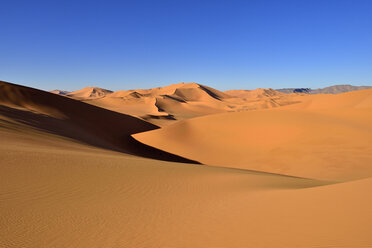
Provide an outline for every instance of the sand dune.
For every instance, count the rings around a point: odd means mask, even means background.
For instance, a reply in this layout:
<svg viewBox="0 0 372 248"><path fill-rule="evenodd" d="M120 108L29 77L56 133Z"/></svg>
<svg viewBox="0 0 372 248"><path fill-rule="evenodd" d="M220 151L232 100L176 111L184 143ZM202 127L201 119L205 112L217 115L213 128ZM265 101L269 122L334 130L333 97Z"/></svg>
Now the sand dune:
<svg viewBox="0 0 372 248"><path fill-rule="evenodd" d="M26 87L0 81L0 114L8 119L47 132L52 133L94 146L122 152L129 154L175 161L189 161L151 148L147 148L132 139L130 135L135 133L152 130L159 127L147 122L131 116L121 114L94 106L65 97L42 91Z"/></svg>
<svg viewBox="0 0 372 248"><path fill-rule="evenodd" d="M283 94L283 93L280 92L272 89L264 89L258 88L260 89L252 90L231 90L223 92L229 95L241 98L253 98L251 97L257 98L268 97L279 96Z"/></svg>
<svg viewBox="0 0 372 248"><path fill-rule="evenodd" d="M368 89L366 90L355 91L339 94L326 94L308 95L304 94L292 95L292 99L298 103L290 106L286 106L283 108L292 109L299 109L314 110L316 111L324 109L325 110L330 109L334 110L357 109L368 109L372 107L372 96L372 89Z"/></svg>
<svg viewBox="0 0 372 248"><path fill-rule="evenodd" d="M299 176L332 180L342 180L367 177L372 175L372 109L372 90L363 90L333 96L326 95L306 96L302 103L291 105L277 109L214 115L197 118L185 121L157 130L137 134L133 136L141 142L175 154L199 161L205 164L264 171Z"/></svg>
<svg viewBox="0 0 372 248"><path fill-rule="evenodd" d="M87 103L118 112L135 116L149 121L158 125L166 125L172 123L176 120L188 118L208 114L224 112L227 104L222 104L220 99L231 97L217 90L195 83L180 83L167 86L150 89L143 89L123 91L118 91L104 97L95 99L80 99Z"/></svg>
<svg viewBox="0 0 372 248"><path fill-rule="evenodd" d="M372 245L370 233L372 216L371 209L372 203L369 191L372 186L371 179L327 186L325 182L224 168L165 162L126 156L122 154L74 143L60 138L54 134L29 132L6 129L0 126L0 157L0 247L194 247L354 247L368 247Z"/></svg>
<svg viewBox="0 0 372 248"><path fill-rule="evenodd" d="M235 112L271 108L296 103L291 100L292 95L282 94L271 89L260 89L248 91L232 91L222 92L207 86L195 83L180 83L167 86L150 89L143 89L124 91L118 91L101 98L97 98L79 99L91 104L122 113L136 116L161 126L174 123L174 120L182 120L205 115L228 112Z"/></svg>
<svg viewBox="0 0 372 248"><path fill-rule="evenodd" d="M299 103L272 109L211 115L178 122L161 129L141 119L100 108L66 97L0 81L0 247L62 247L144 247L224 247L228 248L255 247L280 247L287 248L310 247L330 247L363 248L372 246L372 215L371 178L340 183L334 182L366 177L370 175L372 90L335 95L327 101L327 95L307 96L297 95L289 96ZM204 94L194 84L171 94L157 97L187 105L171 105L174 111L201 108L199 102L241 101L210 90ZM189 160L133 141L132 134L138 139L159 148L205 162L212 161L214 166L194 164ZM311 176L319 179L288 176L272 173L278 171L293 175ZM240 160L245 161L243 169L233 168ZM129 98L141 98L137 93L131 92ZM245 169L260 169L268 172L258 172Z"/></svg>
<svg viewBox="0 0 372 248"><path fill-rule="evenodd" d="M112 93L114 92L109 90L108 90L97 87L85 87L85 88L65 94L66 95L73 98L80 99L87 99L103 97Z"/></svg>
<svg viewBox="0 0 372 248"><path fill-rule="evenodd" d="M52 93L59 95L66 95L71 92L68 91L58 90L54 90L49 92Z"/></svg>
<svg viewBox="0 0 372 248"><path fill-rule="evenodd" d="M112 97L126 97L126 96L135 94L138 96L145 96L149 97L150 96L154 97L164 95L173 95L178 90L185 91L187 89L194 89L194 93L199 94L203 94L200 92L204 92L214 98L222 98L229 97L229 96L220 91L217 90L200 84L194 83L185 83L180 83L174 84L167 86L148 89L142 89L123 91L118 91L113 93ZM184 99L187 100L193 100L191 99Z"/></svg>
<svg viewBox="0 0 372 248"><path fill-rule="evenodd" d="M289 94L285 94L279 91L271 89L241 90L231 90L223 92L201 84L193 83L179 83L163 87L148 89L124 90L115 92L95 87L89 87L73 92L66 92L57 90L51 92L58 94L67 96L99 107L108 109L113 111L138 117L159 126L165 126L173 123L177 120L183 120L206 115L230 112L242 112L246 111L268 109L295 104L307 101L306 94L301 93ZM305 89L300 89L307 92L322 93L335 93L367 88L369 87L357 87L345 85L339 85L317 90ZM296 89L280 89L286 93L292 92Z"/></svg>

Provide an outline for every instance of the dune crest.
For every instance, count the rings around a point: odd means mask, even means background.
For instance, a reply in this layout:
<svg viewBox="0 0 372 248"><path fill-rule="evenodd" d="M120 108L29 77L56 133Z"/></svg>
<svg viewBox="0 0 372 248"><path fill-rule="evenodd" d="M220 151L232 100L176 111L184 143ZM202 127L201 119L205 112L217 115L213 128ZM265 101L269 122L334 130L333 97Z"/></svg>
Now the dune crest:
<svg viewBox="0 0 372 248"><path fill-rule="evenodd" d="M331 180L344 180L367 177L372 175L372 149L370 145L372 141L372 90L364 90L335 95L307 95L300 104L289 105L279 109L212 115L183 121L161 129L132 135L139 141L166 151L199 161L205 164L263 171L298 176Z"/></svg>
<svg viewBox="0 0 372 248"><path fill-rule="evenodd" d="M58 90L54 90L49 92L52 93L59 95L66 95L71 92L68 91Z"/></svg>
<svg viewBox="0 0 372 248"><path fill-rule="evenodd" d="M157 126L132 116L121 114L78 101L70 98L31 88L0 81L0 114L10 120L18 122L25 128L35 128L44 132L51 133L83 143L128 154L165 160L197 163L197 162L186 159L149 147L143 145L134 140L130 135L136 133L157 129Z"/></svg>
<svg viewBox="0 0 372 248"><path fill-rule="evenodd" d="M161 126L171 124L176 120L182 120L205 115L228 112L236 112L277 107L295 103L297 103L291 100L291 95L282 94L272 89L260 89L249 91L231 91L223 92L201 84L193 83L180 83L162 87L147 89L142 89L119 91L97 98L81 98L82 101L118 112L136 116Z"/></svg>
<svg viewBox="0 0 372 248"><path fill-rule="evenodd" d="M212 247L272 247L287 248L310 247L334 247L363 248L372 246L371 228L372 218L371 178L339 183L347 180L370 176L372 105L372 91L362 91L332 96L322 95L310 96L292 95L298 103L277 108L211 115L178 122L161 129L141 119L104 109L67 97L0 81L0 247L77 247L81 248L110 247L193 247L197 248ZM160 95L164 100L177 102L182 105L166 105L183 110L202 99L221 104L225 101L238 101L242 98L226 97L208 88L202 89L191 85L187 87L174 89L171 95ZM143 92L131 92L128 97L150 102L160 114L162 103L153 97L142 98ZM194 161L154 148L158 147L218 166L199 165ZM274 171L285 172L289 174L331 179L332 181L282 175ZM133 139L132 134L138 139L153 146L149 147ZM240 160L245 163L236 167Z"/></svg>
<svg viewBox="0 0 372 248"><path fill-rule="evenodd" d="M272 89L271 88L267 89L259 88L260 89L252 90L231 90L223 92L229 95L241 98L255 98L270 97L279 96L283 94L283 93L280 92Z"/></svg>
<svg viewBox="0 0 372 248"><path fill-rule="evenodd" d="M96 87L85 87L85 88L65 94L67 96L78 99L89 99L103 97L112 93L114 92L109 90Z"/></svg>

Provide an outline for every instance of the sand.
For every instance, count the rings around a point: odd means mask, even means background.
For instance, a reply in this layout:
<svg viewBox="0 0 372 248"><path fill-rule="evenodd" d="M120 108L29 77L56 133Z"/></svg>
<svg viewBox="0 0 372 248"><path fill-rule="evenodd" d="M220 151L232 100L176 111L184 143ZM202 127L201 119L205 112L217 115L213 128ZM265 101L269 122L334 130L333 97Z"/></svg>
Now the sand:
<svg viewBox="0 0 372 248"><path fill-rule="evenodd" d="M223 92L229 95L241 98L260 98L278 96L283 96L283 93L280 92L272 89L266 89L258 88L260 89L252 90L230 90Z"/></svg>
<svg viewBox="0 0 372 248"><path fill-rule="evenodd" d="M371 178L351 181L344 178L342 183L332 180L312 179L239 169L202 165L188 161L184 163L174 162L184 158L165 153L161 156L150 158L148 147L138 147L129 142L118 142L137 132L151 135L162 130L140 119L102 109L61 96L11 84L0 83L0 247L191 247L367 247L372 247L372 239L370 234L372 219ZM351 133L359 131L366 135L369 128L362 118L358 120L359 112L368 111L369 101L366 92L363 101L346 103L354 107L352 114L343 113L341 123L346 125L345 129ZM236 117L239 122L242 114L270 113L274 110L211 115L185 121L180 124L203 120L225 116L223 125L231 126ZM327 125L341 114L336 112L318 120L319 125ZM291 111L302 114L305 106L297 106L303 110L282 110L291 117ZM188 143L193 132L192 128L182 138ZM358 119L352 124L345 124L348 116ZM210 126L204 132L209 133L217 123L210 122ZM167 133L170 128L177 129L178 123L164 128ZM95 137L94 142L88 142L85 136ZM169 143L169 136L162 141ZM158 154L162 152L154 149L153 153ZM105 121L99 121L102 114ZM81 113L82 117L78 118L77 113ZM284 139L281 133L279 140Z"/></svg>
<svg viewBox="0 0 372 248"><path fill-rule="evenodd" d="M113 93L114 92L109 90L96 87L86 87L84 88L76 91L65 93L67 94L62 94L71 97L75 99L80 99L78 100L85 99L93 99L100 98ZM62 93L60 91L58 92L52 92L55 93L60 93L58 94Z"/></svg>
<svg viewBox="0 0 372 248"><path fill-rule="evenodd" d="M204 164L263 171L303 177L331 180L347 180L368 177L372 175L372 128L372 90L364 90L335 95L298 96L304 99L302 103L290 105L276 109L214 115L191 119L154 131L140 133L133 136L142 143L185 157L199 161Z"/></svg>
<svg viewBox="0 0 372 248"><path fill-rule="evenodd" d="M114 92L97 97L74 98L93 105L121 113L135 116L159 126L164 126L172 124L179 120L183 120L206 115L230 112L236 112L261 109L268 109L295 103L292 98L298 95L284 94L271 89L238 90L222 92L213 88L201 84L193 83L179 83L167 86L149 89L126 90ZM86 88L81 90L87 96L90 91ZM70 93L69 96L74 93Z"/></svg>

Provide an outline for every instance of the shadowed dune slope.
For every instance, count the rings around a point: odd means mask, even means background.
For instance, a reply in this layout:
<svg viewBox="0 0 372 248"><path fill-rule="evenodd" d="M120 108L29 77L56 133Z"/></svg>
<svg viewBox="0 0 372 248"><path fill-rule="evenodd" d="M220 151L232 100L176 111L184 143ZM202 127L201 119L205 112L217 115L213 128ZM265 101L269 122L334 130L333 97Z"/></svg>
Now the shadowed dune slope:
<svg viewBox="0 0 372 248"><path fill-rule="evenodd" d="M174 161L193 162L188 160L143 145L133 139L130 135L135 133L147 131L159 128L154 125L134 117L107 110L68 98L51 93L39 90L0 81L0 115L23 124L48 132L89 144L95 146L141 156Z"/></svg>
<svg viewBox="0 0 372 248"><path fill-rule="evenodd" d="M141 142L175 154L199 161L205 164L263 171L290 175L333 180L346 180L367 177L372 174L372 90L363 90L337 95L321 95L307 96L303 103L291 105L277 109L213 115L188 120L157 130L137 134L133 136Z"/></svg>

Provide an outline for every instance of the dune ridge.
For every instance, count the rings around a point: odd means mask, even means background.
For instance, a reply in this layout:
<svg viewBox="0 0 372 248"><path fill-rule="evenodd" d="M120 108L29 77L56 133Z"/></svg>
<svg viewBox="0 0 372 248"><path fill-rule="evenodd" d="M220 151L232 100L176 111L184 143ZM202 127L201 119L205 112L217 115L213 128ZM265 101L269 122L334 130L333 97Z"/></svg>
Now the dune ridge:
<svg viewBox="0 0 372 248"><path fill-rule="evenodd" d="M257 170L297 176L335 180L346 180L367 177L372 175L372 152L370 144L372 143L372 90L362 90L336 95L319 95L297 96L302 98L301 103L285 106L277 109L212 115L186 120L158 130L136 134L132 136L141 142L188 158L197 160L205 164Z"/></svg>
<svg viewBox="0 0 372 248"><path fill-rule="evenodd" d="M250 98L254 97L256 98L269 97L278 96L282 95L282 93L278 91L274 90L270 88L268 89L259 88L255 90L230 90L223 92L225 93L232 96L243 98Z"/></svg>
<svg viewBox="0 0 372 248"><path fill-rule="evenodd" d="M323 247L363 248L372 246L370 231L372 227L372 198L370 193L372 182L368 168L362 161L370 162L370 152L372 91L362 91L338 95L291 96L299 103L274 108L203 116L178 122L161 129L141 119L100 108L71 98L0 81L0 247L8 248L19 247L91 248L100 247L201 247L223 247L230 248L253 247L277 247L282 248ZM339 166L318 166L310 160L303 164L302 155L287 148L300 149L301 146L315 157L322 154L334 161L333 154L349 154L337 159L352 163L351 167ZM196 100L210 96L217 102L225 101L224 95L218 96L216 92L195 94L193 86L176 95L168 96L181 103L190 97ZM274 173L270 157L277 161L277 154L288 155L283 161L292 167L296 161L301 168L280 167L280 171L295 175L313 176L318 179ZM213 160L217 166L191 164L193 161L135 142L131 135L145 143L207 162ZM260 149L267 153L267 160L260 164L261 171L252 171L260 155ZM231 162L248 159L245 167L234 167ZM233 158L233 152L245 156ZM129 96L140 98L139 92ZM246 150L251 144L252 151ZM284 150L275 150L278 146Z"/></svg>
<svg viewBox="0 0 372 248"><path fill-rule="evenodd" d="M144 146L133 139L130 135L138 132L149 131L159 127L132 116L121 114L94 106L62 96L57 95L47 92L22 86L0 81L0 113L7 118L32 127L39 129L91 145L139 156L148 156L165 160L189 162L197 162L189 160L163 152L153 148Z"/></svg>
<svg viewBox="0 0 372 248"><path fill-rule="evenodd" d="M254 90L230 90L223 92L201 84L195 83L179 83L166 86L148 89L123 90L114 92L96 87L89 87L73 92L53 91L53 93L67 96L94 105L114 111L138 117L159 126L165 126L173 123L178 120L183 120L206 115L230 112L241 112L255 110L268 109L291 105L303 102L307 94L336 94L370 88L369 86L336 85L320 89L301 88L277 89L279 90L258 88Z"/></svg>
<svg viewBox="0 0 372 248"><path fill-rule="evenodd" d="M80 98L81 101L118 112L135 116L151 122L157 125L163 126L174 123L175 120L180 120L192 118L205 115L228 112L236 112L277 107L297 103L291 100L291 95L282 94L272 89L260 89L248 91L231 91L223 92L201 84L193 83L179 83L163 87L148 89L127 90L119 91L96 98Z"/></svg>
<svg viewBox="0 0 372 248"><path fill-rule="evenodd" d="M0 125L0 235L0 246L5 247L157 247L291 247L336 247L363 248L372 245L370 233L372 200L369 191L372 185L371 179L367 179L333 185L328 182L224 168L176 163L125 156L123 154L62 140L50 133L44 136L7 129Z"/></svg>
<svg viewBox="0 0 372 248"><path fill-rule="evenodd" d="M109 90L96 87L85 87L85 88L65 94L67 96L78 99L84 99L89 98L87 99L103 97L112 93L114 92Z"/></svg>

